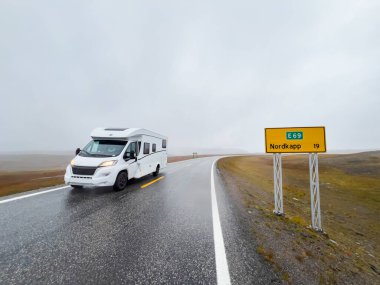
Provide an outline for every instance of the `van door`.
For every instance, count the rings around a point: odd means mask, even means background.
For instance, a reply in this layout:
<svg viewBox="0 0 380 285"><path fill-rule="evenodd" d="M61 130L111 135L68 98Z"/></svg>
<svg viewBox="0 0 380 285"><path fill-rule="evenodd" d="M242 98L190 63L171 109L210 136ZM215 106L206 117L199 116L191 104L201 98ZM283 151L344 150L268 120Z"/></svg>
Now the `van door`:
<svg viewBox="0 0 380 285"><path fill-rule="evenodd" d="M150 152L151 146L150 142L143 142L142 145L142 154L140 162L140 167L142 171L143 176L147 175L147 174L151 173L150 170L151 159Z"/></svg>
<svg viewBox="0 0 380 285"><path fill-rule="evenodd" d="M135 140L135 142L130 142L125 152L123 157L126 162L127 162L128 166L128 179L135 178L138 171L138 164L132 156L134 154L135 157L139 156L138 155L138 144Z"/></svg>
<svg viewBox="0 0 380 285"><path fill-rule="evenodd" d="M135 177L138 178L142 177L144 175L143 172L141 161L142 156L143 158L142 151L142 143L140 139L138 142L137 140L137 160L138 158L136 165L137 163L137 168L136 172Z"/></svg>

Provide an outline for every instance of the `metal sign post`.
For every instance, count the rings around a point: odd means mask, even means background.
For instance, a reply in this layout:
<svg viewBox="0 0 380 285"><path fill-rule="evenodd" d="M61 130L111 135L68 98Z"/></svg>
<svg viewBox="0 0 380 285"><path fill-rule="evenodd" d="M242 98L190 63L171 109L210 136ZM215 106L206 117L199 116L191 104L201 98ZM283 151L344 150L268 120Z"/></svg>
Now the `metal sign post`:
<svg viewBox="0 0 380 285"><path fill-rule="evenodd" d="M282 160L281 153L275 153L273 156L274 177L274 192L275 208L273 212L277 215L284 215L283 208L283 202L282 181Z"/></svg>
<svg viewBox="0 0 380 285"><path fill-rule="evenodd" d="M325 127L292 127L288 128L265 128L265 137L266 153L273 153L274 183L274 200L275 208L273 212L278 215L284 215L283 206L282 173L282 162L281 153L309 153L310 188L311 198L311 217L312 221L311 226L315 231L322 231L321 218L319 184L318 161L318 153L326 153L326 148Z"/></svg>
<svg viewBox="0 0 380 285"><path fill-rule="evenodd" d="M318 154L316 153L309 153L309 160L310 182L310 188L311 204L311 208L312 228L317 231L321 231L322 232L321 218L320 203L319 182L318 159Z"/></svg>

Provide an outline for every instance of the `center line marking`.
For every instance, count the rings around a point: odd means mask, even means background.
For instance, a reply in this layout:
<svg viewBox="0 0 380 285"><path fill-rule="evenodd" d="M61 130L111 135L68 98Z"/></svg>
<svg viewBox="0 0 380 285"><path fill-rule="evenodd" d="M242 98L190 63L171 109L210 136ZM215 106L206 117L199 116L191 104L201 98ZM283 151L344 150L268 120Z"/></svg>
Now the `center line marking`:
<svg viewBox="0 0 380 285"><path fill-rule="evenodd" d="M213 162L211 170L211 197L212 207L213 229L214 238L215 254L216 265L217 281L218 285L224 284L229 285L231 284L230 279L229 270L226 256L224 243L221 225L219 215L218 207L216 197L214 177L214 167L217 160Z"/></svg>
<svg viewBox="0 0 380 285"><path fill-rule="evenodd" d="M148 183L141 186L142 189L147 187L160 180L164 178L166 176L162 176Z"/></svg>

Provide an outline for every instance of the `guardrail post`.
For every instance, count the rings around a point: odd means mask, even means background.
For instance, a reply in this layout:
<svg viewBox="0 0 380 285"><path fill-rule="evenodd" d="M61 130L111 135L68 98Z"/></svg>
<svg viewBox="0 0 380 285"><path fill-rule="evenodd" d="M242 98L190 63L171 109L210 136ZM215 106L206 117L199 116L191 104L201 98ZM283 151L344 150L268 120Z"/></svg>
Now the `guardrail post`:
<svg viewBox="0 0 380 285"><path fill-rule="evenodd" d="M311 207L311 216L312 222L311 226L314 230L322 232L321 218L320 203L319 182L318 159L318 154L316 153L309 153L309 161L310 181L310 185Z"/></svg>
<svg viewBox="0 0 380 285"><path fill-rule="evenodd" d="M275 208L273 212L277 215L284 215L283 208L283 202L282 181L282 160L281 153L274 153L273 158L274 178L274 194Z"/></svg>

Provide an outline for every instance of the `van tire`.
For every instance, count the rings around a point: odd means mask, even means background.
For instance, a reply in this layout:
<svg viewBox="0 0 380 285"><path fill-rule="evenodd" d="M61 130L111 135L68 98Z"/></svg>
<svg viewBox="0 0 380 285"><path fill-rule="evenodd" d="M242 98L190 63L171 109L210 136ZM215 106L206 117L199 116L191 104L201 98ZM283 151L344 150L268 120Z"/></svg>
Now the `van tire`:
<svg viewBox="0 0 380 285"><path fill-rule="evenodd" d="M118 175L113 186L113 189L116 191L120 191L125 189L127 185L128 181L128 173L125 171L123 171L118 174Z"/></svg>
<svg viewBox="0 0 380 285"><path fill-rule="evenodd" d="M156 176L154 177L158 176L160 168L160 165L157 165L156 170L157 171L153 172L153 176Z"/></svg>
<svg viewBox="0 0 380 285"><path fill-rule="evenodd" d="M84 187L81 185L70 185L71 187L75 189L80 189Z"/></svg>

